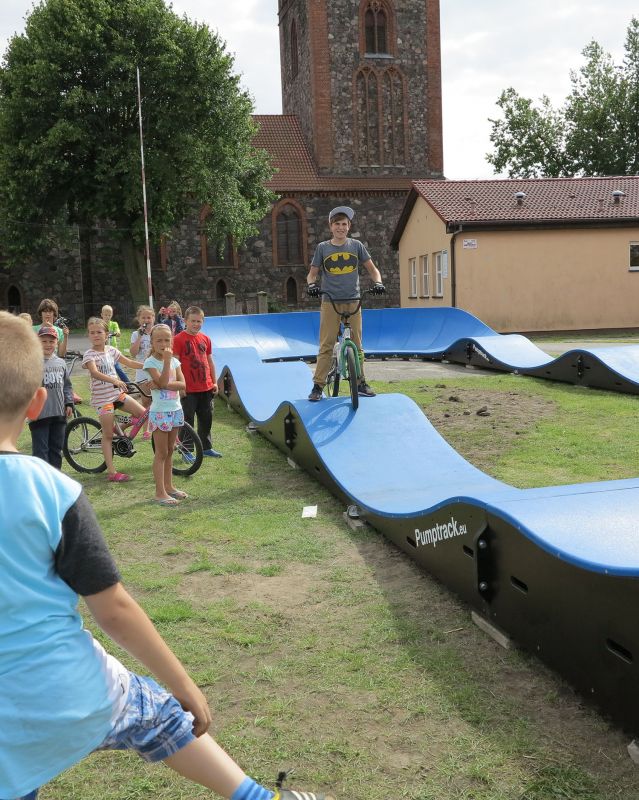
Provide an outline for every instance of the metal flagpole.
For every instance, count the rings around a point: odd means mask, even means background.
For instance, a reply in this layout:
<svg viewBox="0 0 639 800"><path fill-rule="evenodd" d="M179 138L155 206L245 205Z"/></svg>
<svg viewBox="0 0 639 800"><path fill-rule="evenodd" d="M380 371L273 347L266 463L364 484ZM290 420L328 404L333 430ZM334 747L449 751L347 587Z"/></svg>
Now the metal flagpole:
<svg viewBox="0 0 639 800"><path fill-rule="evenodd" d="M140 138L141 168L143 199L144 218L145 240L145 249L147 276L148 299L150 308L154 308L151 270L147 204L144 155L142 113L141 99L140 76L139 67L136 67L139 123Z"/></svg>

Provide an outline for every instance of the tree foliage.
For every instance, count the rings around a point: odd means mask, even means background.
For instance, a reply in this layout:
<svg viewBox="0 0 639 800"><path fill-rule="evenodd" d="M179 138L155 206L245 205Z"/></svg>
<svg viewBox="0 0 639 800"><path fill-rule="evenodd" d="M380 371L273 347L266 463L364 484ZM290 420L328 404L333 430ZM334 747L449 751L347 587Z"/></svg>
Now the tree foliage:
<svg viewBox="0 0 639 800"><path fill-rule="evenodd" d="M532 100L522 97L511 87L503 91L497 103L503 114L501 119L491 119L493 152L487 155L487 160L499 174L505 171L511 177L632 175L639 174L639 20L633 17L627 30L623 65L617 65L598 43L593 40L582 52L586 63L577 71L570 71L572 89L561 109L555 109L547 97L543 96L536 106Z"/></svg>
<svg viewBox="0 0 639 800"><path fill-rule="evenodd" d="M238 242L255 232L256 222L264 216L273 197L263 186L271 173L265 152L253 149L252 99L240 89L232 59L215 33L176 14L161 0L44 0L29 16L24 33L11 39L0 73L0 209L5 253L17 259L49 247L60 229L69 224L88 226L108 219L120 241L134 299L146 297L136 66L140 68L149 223L152 240L156 242L188 215L205 205L211 208L206 224L212 240L224 241L229 234Z"/></svg>

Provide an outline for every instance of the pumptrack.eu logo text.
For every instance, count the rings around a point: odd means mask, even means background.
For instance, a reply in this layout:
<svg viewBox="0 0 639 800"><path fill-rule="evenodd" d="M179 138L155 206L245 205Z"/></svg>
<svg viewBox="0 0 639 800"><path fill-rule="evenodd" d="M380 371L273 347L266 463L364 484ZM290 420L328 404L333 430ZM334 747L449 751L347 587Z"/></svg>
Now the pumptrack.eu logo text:
<svg viewBox="0 0 639 800"><path fill-rule="evenodd" d="M457 522L453 516L448 523L436 523L433 527L423 530L415 529L416 546L422 546L431 545L435 548L439 542L459 536L464 536L467 532L467 526Z"/></svg>

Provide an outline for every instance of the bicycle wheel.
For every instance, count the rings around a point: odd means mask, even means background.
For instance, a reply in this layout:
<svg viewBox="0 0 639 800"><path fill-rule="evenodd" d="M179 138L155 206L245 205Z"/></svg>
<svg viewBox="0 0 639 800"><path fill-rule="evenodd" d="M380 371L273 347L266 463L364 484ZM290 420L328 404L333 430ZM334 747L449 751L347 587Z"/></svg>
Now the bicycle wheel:
<svg viewBox="0 0 639 800"><path fill-rule="evenodd" d="M71 467L80 472L87 473L100 473L106 469L106 464L102 450L102 433L100 424L94 418L80 416L67 423L63 448L64 456Z"/></svg>
<svg viewBox="0 0 639 800"><path fill-rule="evenodd" d="M350 392L351 399L353 410L357 410L359 404L358 383L358 377L355 359L356 357L352 347L348 347L346 351L346 359Z"/></svg>
<svg viewBox="0 0 639 800"><path fill-rule="evenodd" d="M194 474L201 466L203 459L203 450L200 438L193 428L187 422L180 429L175 444L172 459L172 474L185 477ZM152 448L155 453L155 443L152 437Z"/></svg>
<svg viewBox="0 0 639 800"><path fill-rule="evenodd" d="M325 390L327 397L337 397L339 393L340 379L340 374L337 363L333 361L326 379Z"/></svg>

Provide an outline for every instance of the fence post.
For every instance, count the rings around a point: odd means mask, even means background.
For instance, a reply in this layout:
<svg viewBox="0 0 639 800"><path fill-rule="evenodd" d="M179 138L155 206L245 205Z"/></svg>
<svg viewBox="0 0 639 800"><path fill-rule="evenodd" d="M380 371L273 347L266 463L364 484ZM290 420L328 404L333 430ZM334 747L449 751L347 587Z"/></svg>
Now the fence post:
<svg viewBox="0 0 639 800"><path fill-rule="evenodd" d="M267 292L263 291L258 291L257 294L258 314L264 314L268 313L268 309Z"/></svg>
<svg viewBox="0 0 639 800"><path fill-rule="evenodd" d="M226 315L234 315L236 312L235 298L235 294L231 292L225 293Z"/></svg>

